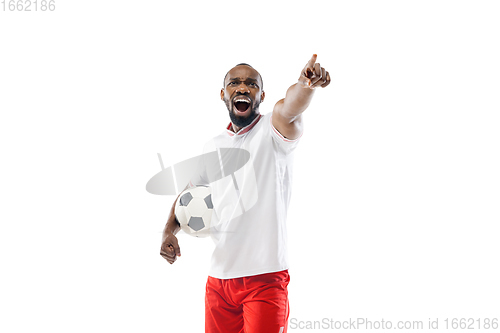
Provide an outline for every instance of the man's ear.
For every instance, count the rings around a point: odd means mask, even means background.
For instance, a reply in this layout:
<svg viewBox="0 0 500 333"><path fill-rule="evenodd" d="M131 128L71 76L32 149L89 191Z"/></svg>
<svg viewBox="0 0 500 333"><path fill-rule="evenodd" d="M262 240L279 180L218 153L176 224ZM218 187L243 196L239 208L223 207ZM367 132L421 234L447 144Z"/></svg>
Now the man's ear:
<svg viewBox="0 0 500 333"><path fill-rule="evenodd" d="M261 96L261 103L264 101L265 97L265 93L266 92L262 91Z"/></svg>
<svg viewBox="0 0 500 333"><path fill-rule="evenodd" d="M221 89L220 95L221 97L222 102L224 99L224 89Z"/></svg>

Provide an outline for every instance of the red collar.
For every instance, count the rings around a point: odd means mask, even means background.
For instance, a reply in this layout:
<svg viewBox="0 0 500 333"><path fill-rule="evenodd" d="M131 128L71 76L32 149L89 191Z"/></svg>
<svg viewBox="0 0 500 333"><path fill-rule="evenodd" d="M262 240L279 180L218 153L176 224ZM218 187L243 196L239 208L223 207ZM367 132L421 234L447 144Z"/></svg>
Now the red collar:
<svg viewBox="0 0 500 333"><path fill-rule="evenodd" d="M262 116L260 113L250 124L242 128L236 133L235 133L231 130L232 126L232 123L230 122L226 129L228 134L231 136L238 135L242 135L246 133L252 129L257 123L261 118Z"/></svg>

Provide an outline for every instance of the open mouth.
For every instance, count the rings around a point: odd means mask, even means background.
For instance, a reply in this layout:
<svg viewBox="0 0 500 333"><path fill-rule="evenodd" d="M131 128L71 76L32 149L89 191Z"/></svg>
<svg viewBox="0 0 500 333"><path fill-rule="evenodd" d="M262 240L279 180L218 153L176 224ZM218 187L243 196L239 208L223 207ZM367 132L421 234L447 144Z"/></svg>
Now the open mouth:
<svg viewBox="0 0 500 333"><path fill-rule="evenodd" d="M247 112L250 108L251 104L251 99L245 96L240 96L242 97L237 97L233 99L233 110L234 110L236 114L243 114Z"/></svg>

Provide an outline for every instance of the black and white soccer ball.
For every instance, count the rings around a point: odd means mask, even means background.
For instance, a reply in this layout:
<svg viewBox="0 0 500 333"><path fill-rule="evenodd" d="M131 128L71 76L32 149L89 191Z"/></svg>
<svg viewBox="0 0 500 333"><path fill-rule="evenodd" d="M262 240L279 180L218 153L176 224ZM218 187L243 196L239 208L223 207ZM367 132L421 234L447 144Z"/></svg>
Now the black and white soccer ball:
<svg viewBox="0 0 500 333"><path fill-rule="evenodd" d="M175 208L175 215L183 231L191 236L200 237L206 237L210 234L209 230L211 225L211 220L213 211L213 207L210 188L206 186L197 186L186 190L181 193L177 201Z"/></svg>

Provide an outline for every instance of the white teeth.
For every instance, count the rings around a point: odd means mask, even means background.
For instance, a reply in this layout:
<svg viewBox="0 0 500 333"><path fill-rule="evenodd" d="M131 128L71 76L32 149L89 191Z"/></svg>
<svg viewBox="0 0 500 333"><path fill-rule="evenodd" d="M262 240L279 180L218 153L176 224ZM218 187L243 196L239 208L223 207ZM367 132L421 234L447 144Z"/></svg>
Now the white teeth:
<svg viewBox="0 0 500 333"><path fill-rule="evenodd" d="M234 100L235 104L236 102L240 102L251 103L249 101L245 99L238 98Z"/></svg>

